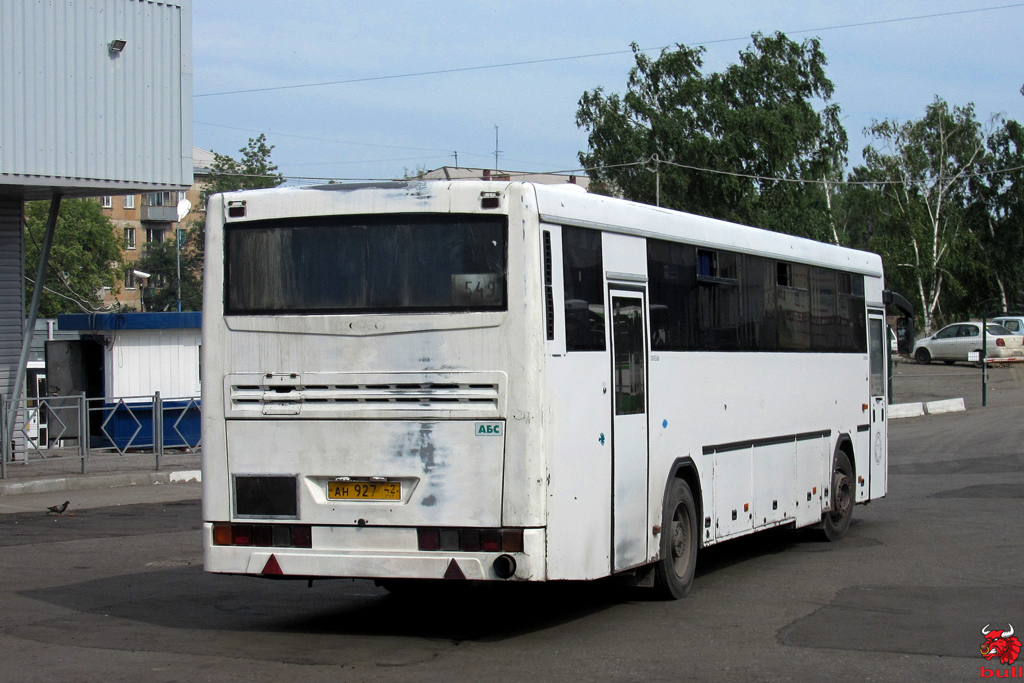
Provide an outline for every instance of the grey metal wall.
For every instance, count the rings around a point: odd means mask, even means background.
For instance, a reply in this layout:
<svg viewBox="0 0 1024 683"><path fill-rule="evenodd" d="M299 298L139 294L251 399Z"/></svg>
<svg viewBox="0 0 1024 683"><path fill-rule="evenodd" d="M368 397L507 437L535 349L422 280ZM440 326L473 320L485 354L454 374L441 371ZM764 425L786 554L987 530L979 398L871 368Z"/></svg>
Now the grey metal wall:
<svg viewBox="0 0 1024 683"><path fill-rule="evenodd" d="M0 8L0 185L78 188L96 187L96 194L117 194L119 189L186 187L192 184L192 81L191 0L157 2L146 0L2 0ZM122 53L111 52L107 46L115 38L128 41Z"/></svg>
<svg viewBox="0 0 1024 683"><path fill-rule="evenodd" d="M10 398L22 345L22 338L25 315L23 268L22 217L23 203L20 198L0 198L0 393Z"/></svg>

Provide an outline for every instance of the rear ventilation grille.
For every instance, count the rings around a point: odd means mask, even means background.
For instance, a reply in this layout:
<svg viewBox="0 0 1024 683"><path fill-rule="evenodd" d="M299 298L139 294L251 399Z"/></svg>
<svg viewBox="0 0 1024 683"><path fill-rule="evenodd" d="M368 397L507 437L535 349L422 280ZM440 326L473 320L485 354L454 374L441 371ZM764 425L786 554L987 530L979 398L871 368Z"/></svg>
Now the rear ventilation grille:
<svg viewBox="0 0 1024 683"><path fill-rule="evenodd" d="M498 384L458 383L404 383L376 384L319 384L265 387L250 385L230 385L230 402L232 411L250 414L254 412L277 415L314 413L362 412L374 410L401 411L432 409L496 413L498 409L499 389Z"/></svg>

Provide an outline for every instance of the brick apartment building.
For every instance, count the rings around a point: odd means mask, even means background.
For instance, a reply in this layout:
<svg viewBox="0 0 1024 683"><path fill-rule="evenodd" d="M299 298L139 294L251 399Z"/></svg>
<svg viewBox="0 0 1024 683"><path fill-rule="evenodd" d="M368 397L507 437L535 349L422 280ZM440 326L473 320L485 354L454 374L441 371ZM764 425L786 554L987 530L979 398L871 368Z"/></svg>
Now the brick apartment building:
<svg viewBox="0 0 1024 683"><path fill-rule="evenodd" d="M120 287L115 290L104 288L103 305L108 306L119 305L124 308L140 310L142 281L134 275L136 261L145 253L146 245L175 239L180 230L182 235L190 222L196 220L205 220L205 208L202 202L201 193L214 159L214 153L193 146L193 184L186 192L167 191L99 197L103 212L113 223L117 232L123 239L126 267ZM182 198L191 201L191 210L181 222L177 222L177 205Z"/></svg>

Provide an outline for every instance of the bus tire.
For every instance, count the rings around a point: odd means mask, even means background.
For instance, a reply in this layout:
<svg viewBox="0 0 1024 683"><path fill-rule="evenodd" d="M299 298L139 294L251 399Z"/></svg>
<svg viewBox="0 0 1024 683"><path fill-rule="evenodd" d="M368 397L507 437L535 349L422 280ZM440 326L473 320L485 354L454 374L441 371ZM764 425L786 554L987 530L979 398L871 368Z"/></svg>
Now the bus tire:
<svg viewBox="0 0 1024 683"><path fill-rule="evenodd" d="M921 348L915 352L914 356L917 363L925 365L929 364L931 360L931 356L927 349Z"/></svg>
<svg viewBox="0 0 1024 683"><path fill-rule="evenodd" d="M848 529L852 518L855 493L852 468L849 458L845 452L839 450L834 461L831 488L831 510L823 514L823 532L826 539L830 541L838 541L844 536Z"/></svg>
<svg viewBox="0 0 1024 683"><path fill-rule="evenodd" d="M661 599L679 599L685 596L690 590L694 576L699 539L694 500L689 486L683 479L673 478L668 488L663 516L660 550L660 559L655 567L655 590Z"/></svg>

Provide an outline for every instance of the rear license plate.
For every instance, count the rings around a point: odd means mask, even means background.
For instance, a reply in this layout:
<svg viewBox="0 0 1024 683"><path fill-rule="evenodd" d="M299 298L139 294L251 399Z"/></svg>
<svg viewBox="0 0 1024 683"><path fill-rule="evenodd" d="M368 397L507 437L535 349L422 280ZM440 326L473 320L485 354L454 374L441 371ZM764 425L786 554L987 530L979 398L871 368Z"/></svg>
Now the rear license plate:
<svg viewBox="0 0 1024 683"><path fill-rule="evenodd" d="M395 481L376 482L370 481L347 481L343 482L331 481L328 485L328 498L338 500L401 500L401 482Z"/></svg>

